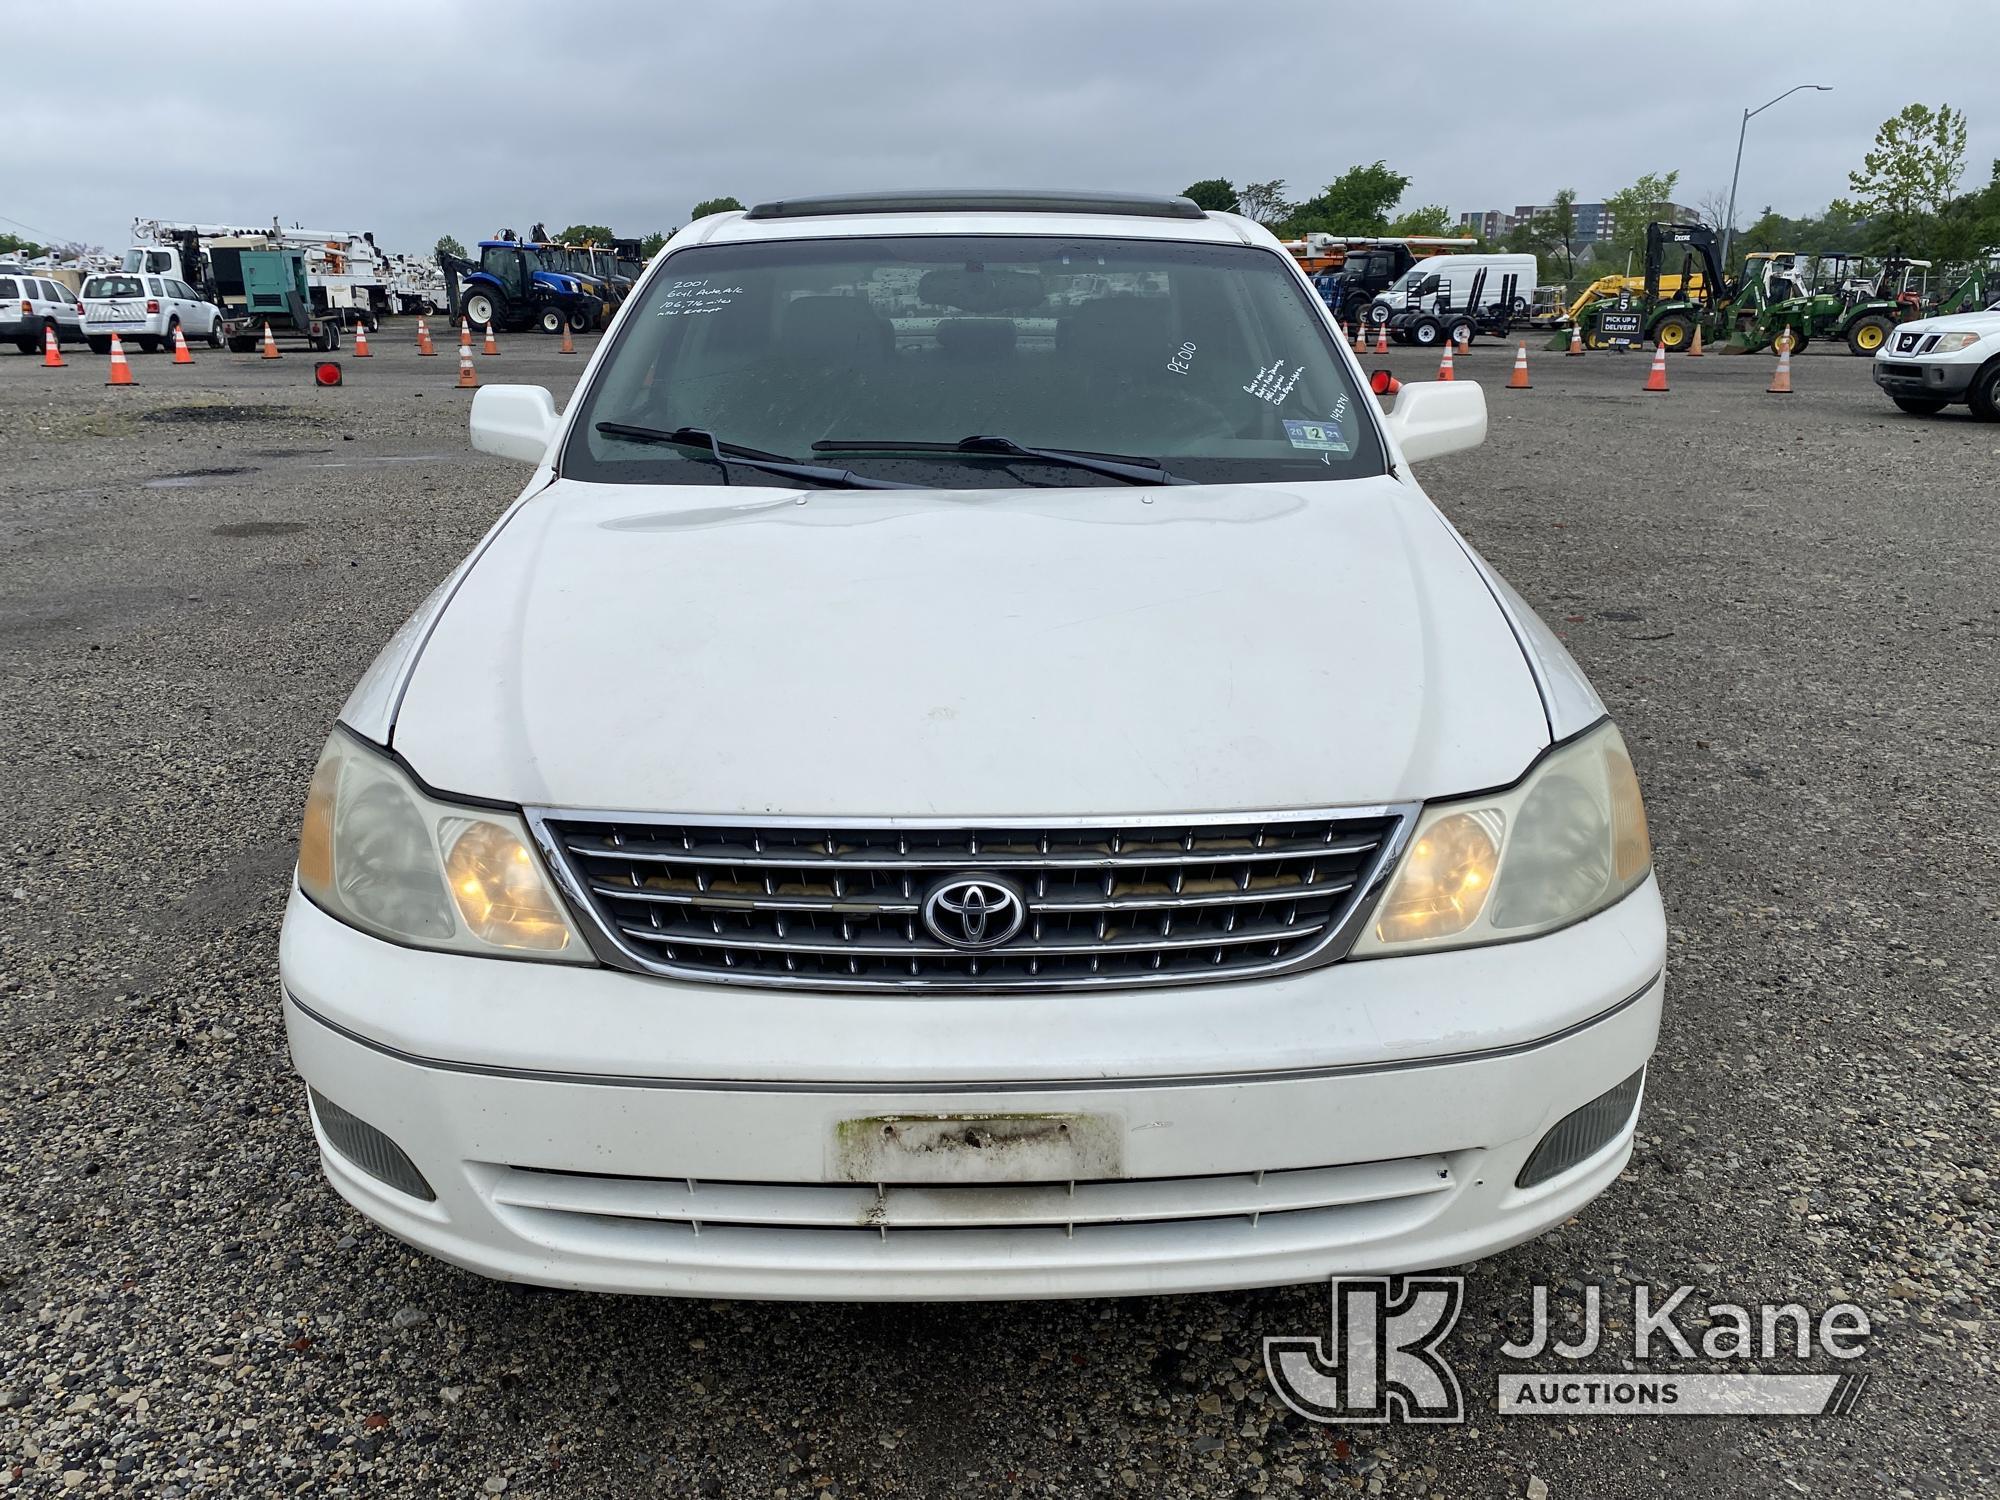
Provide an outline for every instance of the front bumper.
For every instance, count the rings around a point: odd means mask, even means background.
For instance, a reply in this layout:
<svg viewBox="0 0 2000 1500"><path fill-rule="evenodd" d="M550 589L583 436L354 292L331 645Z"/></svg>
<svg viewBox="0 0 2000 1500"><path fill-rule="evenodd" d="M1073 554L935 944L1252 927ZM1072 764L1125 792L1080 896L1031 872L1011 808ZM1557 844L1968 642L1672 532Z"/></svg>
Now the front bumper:
<svg viewBox="0 0 2000 1500"><path fill-rule="evenodd" d="M1873 369L1875 381L1889 395L1947 400L1951 402L1963 401L1981 364L1977 361L1950 363L1921 360L1909 357L1885 357L1876 359Z"/></svg>
<svg viewBox="0 0 2000 1500"><path fill-rule="evenodd" d="M1024 1298L1217 1290L1458 1265L1528 1239L1570 1216L1615 1179L1629 1155L1633 1120L1586 1159L1536 1187L1515 1187L1522 1164L1556 1121L1638 1071L1654 1049L1663 992L1664 924L1652 882L1613 909L1557 935L1500 947L1343 965L1255 983L1113 993L907 998L714 988L603 971L401 950L341 926L294 892L281 949L286 1023L297 1068L320 1095L387 1134L425 1176L434 1202L399 1192L354 1166L314 1123L329 1180L361 1212L409 1243L486 1276L603 1291L731 1297L830 1299ZM867 1181L846 1150L856 1121L937 1116L1080 1118L1105 1131L1112 1164L1072 1183Z"/></svg>

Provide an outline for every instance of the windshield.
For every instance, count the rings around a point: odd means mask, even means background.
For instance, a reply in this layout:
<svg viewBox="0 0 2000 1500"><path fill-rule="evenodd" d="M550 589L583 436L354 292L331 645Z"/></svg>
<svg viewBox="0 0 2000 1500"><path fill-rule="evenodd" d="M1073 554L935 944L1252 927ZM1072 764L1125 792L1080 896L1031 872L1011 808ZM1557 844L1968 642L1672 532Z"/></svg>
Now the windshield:
<svg viewBox="0 0 2000 1500"><path fill-rule="evenodd" d="M531 249L524 249L521 253L526 272L531 275L544 269L544 264L538 252Z"/></svg>
<svg viewBox="0 0 2000 1500"><path fill-rule="evenodd" d="M1024 446L1157 461L1181 479L1207 483L1334 479L1384 472L1381 442L1313 297L1282 256L1249 247L1091 238L931 236L784 241L698 248L673 255L622 319L613 346L586 394L562 462L565 476L604 482L719 483L715 462L701 452L599 431L599 424L710 431L722 442L783 459L813 461L815 445L837 445L839 464L867 477L937 487L1105 484L1103 474L1014 455L914 453L902 444L952 445L969 436L1004 437ZM732 483L787 482L736 469Z"/></svg>
<svg viewBox="0 0 2000 1500"><path fill-rule="evenodd" d="M90 298L134 297L144 295L142 284L137 277L124 275L101 275L90 279L83 288L82 297Z"/></svg>

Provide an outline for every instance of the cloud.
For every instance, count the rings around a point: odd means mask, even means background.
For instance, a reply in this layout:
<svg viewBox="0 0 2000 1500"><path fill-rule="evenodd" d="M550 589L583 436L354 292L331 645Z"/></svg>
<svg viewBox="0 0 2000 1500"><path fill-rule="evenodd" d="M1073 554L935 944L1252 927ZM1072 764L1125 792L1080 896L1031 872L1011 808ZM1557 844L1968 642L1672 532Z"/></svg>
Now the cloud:
<svg viewBox="0 0 2000 1500"><path fill-rule="evenodd" d="M630 235L674 226L705 196L765 197L866 187L1000 185L1176 190L1199 178L1284 179L1303 197L1353 164L1380 158L1414 178L1406 201L1475 210L1545 200L1560 186L1597 199L1651 170L1680 169L1682 202L1727 187L1741 111L1800 81L1832 83L1835 93L1799 95L1751 122L1739 207L1805 213L1841 193L1878 125L1913 95L1972 113L1971 186L2000 152L1992 11L1974 0L1932 5L1924 32L1981 44L1928 48L1921 69L1890 70L1862 39L1881 27L1880 3L1822 0L1808 21L1821 46L1799 49L1800 14L1696 2L1672 11L1602 4L1432 0L1418 12L1369 10L1312 0L1018 0L972 6L937 0L740 0L708 6L349 2L338 10L199 0L173 10L183 67L153 66L108 88L55 68L10 85L10 142L17 159L61 163L53 170L10 173L4 213L43 236L122 246L133 216L370 230L390 249L424 250L444 231L470 242L503 226L599 221ZM100 7L86 30L145 29ZM242 60L237 40L255 35L260 60Z"/></svg>

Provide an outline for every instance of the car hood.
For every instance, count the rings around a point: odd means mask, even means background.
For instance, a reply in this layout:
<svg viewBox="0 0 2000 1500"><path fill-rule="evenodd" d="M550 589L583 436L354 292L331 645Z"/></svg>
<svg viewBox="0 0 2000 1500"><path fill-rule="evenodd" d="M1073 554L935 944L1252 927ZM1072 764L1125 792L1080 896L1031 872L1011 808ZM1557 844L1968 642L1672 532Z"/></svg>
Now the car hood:
<svg viewBox="0 0 2000 1500"><path fill-rule="evenodd" d="M1385 803L1480 789L1514 780L1550 739L1542 701L1514 633L1462 544L1417 489L1387 476L1321 485L901 492L556 483L520 506L466 572L418 657L393 727L393 746L433 788L530 805L697 814L993 817L1171 813Z"/></svg>
<svg viewBox="0 0 2000 1500"><path fill-rule="evenodd" d="M1973 332L1985 336L2000 333L2000 311L1977 311L1944 315L1915 320L1897 326L1896 333L1918 333Z"/></svg>

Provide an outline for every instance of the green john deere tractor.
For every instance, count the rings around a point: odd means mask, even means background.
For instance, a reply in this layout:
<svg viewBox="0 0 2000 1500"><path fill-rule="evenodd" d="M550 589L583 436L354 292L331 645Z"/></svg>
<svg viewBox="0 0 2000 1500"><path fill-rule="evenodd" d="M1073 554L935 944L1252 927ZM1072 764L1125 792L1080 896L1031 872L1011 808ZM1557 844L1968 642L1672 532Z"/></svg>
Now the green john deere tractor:
<svg viewBox="0 0 2000 1500"><path fill-rule="evenodd" d="M1897 290L1919 263L1892 254L1874 278L1859 276L1852 256L1836 254L1820 257L1816 288L1770 304L1766 313L1772 338L1783 325L1793 327L1799 348L1813 339L1844 341L1853 356L1871 357L1883 347L1895 325L1914 315L1914 307L1898 298Z"/></svg>

